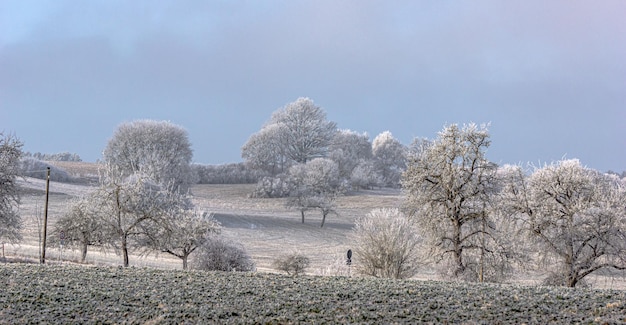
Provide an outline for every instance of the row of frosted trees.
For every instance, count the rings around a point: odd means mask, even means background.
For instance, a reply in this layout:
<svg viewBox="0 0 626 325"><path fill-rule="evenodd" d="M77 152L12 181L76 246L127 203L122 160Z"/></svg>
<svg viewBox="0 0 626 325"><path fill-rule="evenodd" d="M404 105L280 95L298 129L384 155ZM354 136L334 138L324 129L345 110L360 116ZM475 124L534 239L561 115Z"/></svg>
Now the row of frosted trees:
<svg viewBox="0 0 626 325"><path fill-rule="evenodd" d="M274 112L269 120L258 132L254 133L242 147L242 157L250 168L264 171L272 178L288 175L292 166L303 165L317 158L327 159L334 164L341 181L351 186L368 188L376 186L388 186L397 187L400 183L400 175L406 164L406 148L386 130L371 141L366 133L338 129L336 123L327 120L325 111L308 98L300 98Z"/></svg>
<svg viewBox="0 0 626 325"><path fill-rule="evenodd" d="M549 270L544 283L574 287L584 282L586 276L600 270L626 270L626 194L623 181L614 175L604 174L584 166L577 160L562 160L549 165L525 168L521 166L497 166L484 156L491 142L487 127L470 124L465 126L451 125L445 127L434 141L417 141L413 144L407 168L402 177L402 185L407 199L402 210L377 210L357 220L353 236L358 245L354 252L361 260L360 271L369 275L401 278L413 276L422 263L434 263L447 277L474 281L501 281L516 271L538 265Z"/></svg>
<svg viewBox="0 0 626 325"><path fill-rule="evenodd" d="M422 263L434 263L444 275L451 278L481 281L501 281L515 271L537 265L551 269L545 283L569 286L580 284L591 273L605 269L622 270L626 268L626 200L623 181L615 175L604 174L584 166L577 160L564 160L543 166L499 166L486 158L486 152L491 142L487 126L474 124L446 126L434 140L417 139L408 147L404 147L387 132L381 133L371 144L366 134L338 130L334 122L327 121L325 113L308 98L301 98L276 111L260 131L252 135L241 151L248 166L271 174L259 182L255 195L265 197L288 197L287 206L300 211L303 223L306 211L317 208L322 214L322 227L328 214L334 212L334 199L348 189L401 185L406 199L402 209L382 209L358 219L353 234L361 272L372 276L410 277Z"/></svg>
<svg viewBox="0 0 626 325"><path fill-rule="evenodd" d="M240 245L227 242L219 237L220 225L211 214L193 205L189 188L195 179L191 166L192 153L186 130L179 126L163 121L140 120L122 124L117 129L104 150L99 185L93 192L74 200L68 205L66 212L54 226L51 238L59 242L62 236L65 243L81 248L81 261L84 261L89 247L113 248L122 255L124 267L129 266L129 252L135 251L141 254L164 253L181 259L184 269L188 268L189 255L197 251L196 268L231 270L249 270L254 268L252 261Z"/></svg>
<svg viewBox="0 0 626 325"><path fill-rule="evenodd" d="M413 275L420 263L433 262L449 277L481 281L499 281L521 267L542 263L552 269L546 283L573 286L579 285L591 273L607 269L622 270L626 268L625 204L624 183L616 176L602 173L586 167L576 160L565 160L542 166L497 166L484 156L491 142L487 127L473 124L446 126L434 140L417 140L407 149L385 131L371 143L365 134L339 130L310 99L301 98L274 113L269 122L244 145L242 153L248 167L263 171L271 175L260 181L256 191L271 196L288 196L287 205L301 212L303 223L306 210L319 209L322 214L322 227L328 214L334 212L334 199L348 188L359 187L356 175L377 179L374 183L365 182L363 187L401 184L406 196L406 205L400 210L377 210L357 220L353 234L357 264L362 273L375 276L406 277ZM127 266L130 246L148 251L161 251L180 257L185 265L189 255L219 231L219 225L208 214L198 211L191 203L187 190L194 181L190 147L185 130L168 122L136 121L119 126L104 152L105 163L100 185L95 192L72 203L65 218L58 223L57 232L64 231L69 241L80 244L84 253L89 245L110 245L119 249ZM3 182L11 186L2 186L2 237L17 240L19 235L19 219L14 211L19 197L14 182L19 169L3 160ZM19 162L21 143L11 136L2 136L2 159Z"/></svg>
<svg viewBox="0 0 626 325"><path fill-rule="evenodd" d="M318 210L322 217L322 228L328 215L335 212L335 199L350 189L367 189L375 187L399 187L401 174L406 165L406 148L387 131L380 134L371 141L366 133L338 129L336 123L327 120L325 112L309 98L300 98L274 112L268 122L257 132L252 135L242 148L242 155L248 168L263 172L267 175L259 180L252 197L287 197L287 206L300 212L303 223L308 210Z"/></svg>

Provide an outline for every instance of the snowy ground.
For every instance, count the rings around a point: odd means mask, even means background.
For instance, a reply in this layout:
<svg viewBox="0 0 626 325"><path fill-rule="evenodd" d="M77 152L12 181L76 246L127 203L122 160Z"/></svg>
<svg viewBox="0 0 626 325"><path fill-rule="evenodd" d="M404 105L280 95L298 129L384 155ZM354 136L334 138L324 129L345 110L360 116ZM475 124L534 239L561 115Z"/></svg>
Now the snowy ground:
<svg viewBox="0 0 626 325"><path fill-rule="evenodd" d="M223 236L241 243L252 257L260 272L275 272L270 265L280 255L296 250L309 257L312 262L308 272L312 274L331 275L345 275L350 271L344 264L346 251L352 248L348 236L356 217L364 215L373 208L388 207L399 207L402 203L401 191L388 189L353 193L338 199L338 215L329 215L324 227L320 229L321 215L316 211L307 212L304 225L298 211L286 210L283 199L268 199L248 198L255 185L198 185L191 188L196 207L215 213L216 218L223 226ZM15 246L5 245L5 254L10 255L38 259L39 254L39 237L45 199L45 181L28 178L19 182L23 189L20 210L25 226L23 243ZM62 214L68 201L75 197L89 193L94 187L83 184L69 184L50 182L48 227L52 226ZM164 255L139 256L133 255L130 260L132 266L149 266L169 269L182 267L180 260ZM596 276L588 279L595 288L626 289L626 282L623 271L615 276ZM93 249L88 254L88 262L97 265L121 265L121 258L112 251L104 252ZM47 247L47 258L53 262L62 256L64 260L77 260L79 256L78 252L65 249L61 251L60 247ZM539 284L541 277L541 269L511 280L514 282L526 284ZM436 279L436 273L431 269L425 269L415 278L422 279Z"/></svg>

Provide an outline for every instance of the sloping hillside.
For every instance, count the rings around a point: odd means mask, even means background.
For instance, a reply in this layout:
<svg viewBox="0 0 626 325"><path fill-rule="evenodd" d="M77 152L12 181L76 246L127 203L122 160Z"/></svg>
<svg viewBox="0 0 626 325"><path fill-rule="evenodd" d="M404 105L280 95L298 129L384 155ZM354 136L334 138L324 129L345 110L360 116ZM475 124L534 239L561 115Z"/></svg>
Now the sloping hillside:
<svg viewBox="0 0 626 325"><path fill-rule="evenodd" d="M242 244L254 260L259 271L272 271L271 263L282 254L297 250L309 257L312 263L309 272L319 274L342 274L347 272L344 261L346 251L351 248L347 235L352 228L354 219L376 207L392 207L401 205L400 191L394 190L364 191L339 198L337 213L329 216L324 228L320 228L321 216L318 211L308 211L303 225L299 212L285 208L283 199L262 199L249 197L254 185L196 185L191 189L195 204L198 208L215 213L216 218L223 226L222 236ZM45 196L45 180L26 178L19 182L22 189L22 198L20 209L24 223L24 241L18 246L7 246L7 254L36 258L40 254L38 249ZM94 187L83 182L71 183L50 182L49 214L49 228L64 214L67 203L73 198L88 194ZM144 257L135 256L131 257L131 265L148 265L168 268L180 268L179 260L164 255ZM94 248L88 254L88 262L100 264L119 264L119 257L112 251L104 253ZM61 254L67 259L78 259L78 252L65 250L61 252L60 247L48 246L47 255L54 260ZM98 170L93 163L87 170ZM78 172L70 168L73 176ZM77 164L72 162L68 166Z"/></svg>
<svg viewBox="0 0 626 325"><path fill-rule="evenodd" d="M339 198L337 204L337 215L329 215L324 228L320 228L321 216L318 211L308 211L303 225L299 212L287 209L283 199L265 199L248 197L255 185L195 185L191 190L197 207L213 213L223 227L222 236L242 244L256 264L257 270L263 272L276 272L272 265L274 260L287 253L298 251L311 259L308 274L331 275L347 275L349 270L345 263L346 251L353 248L348 236L354 224L355 218L364 215L373 208L401 206L403 197L400 191L388 189L356 192ZM24 223L24 240L17 246L5 245L6 255L27 257L37 259L39 255L39 239L44 205L45 181L28 178L19 182L23 192L20 210ZM64 183L50 182L49 227L53 225L64 212L68 201L75 197L89 193L95 187L81 183ZM182 268L180 259L161 254L145 256L132 255L129 263L134 266L148 266L167 269ZM626 272L590 275L586 280L595 288L626 289ZM92 247L87 256L88 263L99 265L120 265L121 257L111 250L104 251ZM529 269L507 280L517 283L539 284L545 276L542 270L534 269L528 264ZM79 252L48 245L47 255L50 260L79 260ZM439 279L433 267L425 266L415 278L422 279Z"/></svg>

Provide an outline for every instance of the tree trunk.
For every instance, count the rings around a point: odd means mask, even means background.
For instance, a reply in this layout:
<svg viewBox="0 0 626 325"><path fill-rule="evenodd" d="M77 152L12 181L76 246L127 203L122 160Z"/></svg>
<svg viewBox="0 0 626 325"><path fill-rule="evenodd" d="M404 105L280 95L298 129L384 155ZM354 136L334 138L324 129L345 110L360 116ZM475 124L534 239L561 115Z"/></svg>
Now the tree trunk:
<svg viewBox="0 0 626 325"><path fill-rule="evenodd" d="M456 269L453 274L458 277L464 273L465 267L463 263L463 259L462 254L463 253L461 237L461 224L457 221L454 225L455 229L454 230L454 256L456 265Z"/></svg>
<svg viewBox="0 0 626 325"><path fill-rule="evenodd" d="M455 255L456 266L456 270L454 271L454 275L458 277L459 276L460 276L464 273L465 269L465 266L463 265L462 254L460 248L458 251L456 248L454 253Z"/></svg>
<svg viewBox="0 0 626 325"><path fill-rule="evenodd" d="M485 225L485 219L483 214L482 223L481 244L480 259L479 278L479 282L482 283L484 282L484 265L485 245L485 230L486 232Z"/></svg>
<svg viewBox="0 0 626 325"><path fill-rule="evenodd" d="M568 275L566 280L567 284L566 282L567 287L571 287L571 288L575 287L579 280L579 277L576 271L573 270L573 266L572 265L568 273Z"/></svg>
<svg viewBox="0 0 626 325"><path fill-rule="evenodd" d="M83 242L82 244L81 255L81 263L85 263L88 248L88 244L87 242Z"/></svg>
<svg viewBox="0 0 626 325"><path fill-rule="evenodd" d="M122 243L121 247L123 256L123 265L124 267L128 267L129 265L129 258L128 253L127 240L126 236L123 236L122 239Z"/></svg>
<svg viewBox="0 0 626 325"><path fill-rule="evenodd" d="M301 216L303 225L305 222L305 211L303 210L301 210Z"/></svg>
<svg viewBox="0 0 626 325"><path fill-rule="evenodd" d="M182 258L183 264L183 270L187 270L188 268L188 256L189 256L187 253L185 256L184 254Z"/></svg>
<svg viewBox="0 0 626 325"><path fill-rule="evenodd" d="M320 228L321 227L322 229L325 223L325 220L327 215L328 214L323 212L322 214L323 216L321 224Z"/></svg>
<svg viewBox="0 0 626 325"><path fill-rule="evenodd" d="M575 277L568 279L568 281L567 286L571 288L574 288L576 285L578 281L579 280Z"/></svg>

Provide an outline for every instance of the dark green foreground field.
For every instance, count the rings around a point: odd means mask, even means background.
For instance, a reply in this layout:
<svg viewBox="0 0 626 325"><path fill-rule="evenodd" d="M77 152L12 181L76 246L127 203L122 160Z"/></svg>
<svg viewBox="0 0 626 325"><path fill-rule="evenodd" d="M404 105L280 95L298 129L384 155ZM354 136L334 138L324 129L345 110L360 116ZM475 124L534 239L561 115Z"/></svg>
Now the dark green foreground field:
<svg viewBox="0 0 626 325"><path fill-rule="evenodd" d="M34 264L0 264L0 323L14 324L19 323L252 323L282 324L287 323L485 323L626 323L626 291L568 289L562 288L483 285L458 283L384 280L360 278L330 277L291 277L271 274L251 273L213 273L113 267L45 266Z"/></svg>

